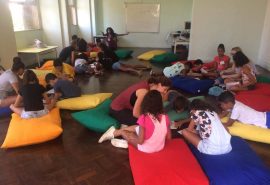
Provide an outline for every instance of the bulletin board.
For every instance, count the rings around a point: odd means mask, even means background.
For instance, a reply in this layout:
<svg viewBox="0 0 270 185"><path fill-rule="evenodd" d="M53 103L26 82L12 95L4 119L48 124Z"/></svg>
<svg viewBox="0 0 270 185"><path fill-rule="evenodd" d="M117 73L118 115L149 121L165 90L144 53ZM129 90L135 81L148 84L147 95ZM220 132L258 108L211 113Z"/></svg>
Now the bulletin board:
<svg viewBox="0 0 270 185"><path fill-rule="evenodd" d="M126 23L126 31L129 32L159 32L160 22L160 4L156 3L125 3Z"/></svg>

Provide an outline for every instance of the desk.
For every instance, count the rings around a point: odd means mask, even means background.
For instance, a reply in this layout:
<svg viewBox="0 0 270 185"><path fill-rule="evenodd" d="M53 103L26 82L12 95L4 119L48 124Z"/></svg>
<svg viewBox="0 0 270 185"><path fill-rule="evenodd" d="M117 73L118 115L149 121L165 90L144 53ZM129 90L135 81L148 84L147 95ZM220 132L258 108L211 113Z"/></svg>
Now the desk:
<svg viewBox="0 0 270 185"><path fill-rule="evenodd" d="M38 64L40 68L40 56L46 54L50 53L55 52L55 58L57 58L57 50L56 50L58 46L48 46L45 48L34 48L36 47L22 49L18 50L18 53L21 54L34 54L36 58L36 61Z"/></svg>
<svg viewBox="0 0 270 185"><path fill-rule="evenodd" d="M177 45L182 45L189 46L189 41L187 40L176 39L174 42L174 53L176 53L176 49Z"/></svg>

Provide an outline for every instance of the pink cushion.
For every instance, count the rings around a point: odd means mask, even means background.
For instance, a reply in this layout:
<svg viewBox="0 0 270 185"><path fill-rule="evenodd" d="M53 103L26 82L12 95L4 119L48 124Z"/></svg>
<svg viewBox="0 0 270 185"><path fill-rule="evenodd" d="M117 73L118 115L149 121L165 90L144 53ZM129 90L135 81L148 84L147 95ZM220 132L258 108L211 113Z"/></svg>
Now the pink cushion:
<svg viewBox="0 0 270 185"><path fill-rule="evenodd" d="M149 154L138 151L138 150L130 145L129 148L129 154L130 164L132 171L134 180L136 185L205 185L209 184L208 180L195 158L186 144L182 139L172 139L174 140L167 141L165 147L162 151L155 153Z"/></svg>

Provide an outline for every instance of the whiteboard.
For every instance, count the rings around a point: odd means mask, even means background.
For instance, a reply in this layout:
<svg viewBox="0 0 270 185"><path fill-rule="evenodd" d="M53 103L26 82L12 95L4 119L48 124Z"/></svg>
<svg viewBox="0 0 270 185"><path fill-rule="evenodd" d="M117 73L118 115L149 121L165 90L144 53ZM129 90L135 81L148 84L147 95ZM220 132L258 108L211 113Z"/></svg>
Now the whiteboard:
<svg viewBox="0 0 270 185"><path fill-rule="evenodd" d="M126 23L126 31L129 32L159 32L160 14L160 4L154 3L125 3Z"/></svg>

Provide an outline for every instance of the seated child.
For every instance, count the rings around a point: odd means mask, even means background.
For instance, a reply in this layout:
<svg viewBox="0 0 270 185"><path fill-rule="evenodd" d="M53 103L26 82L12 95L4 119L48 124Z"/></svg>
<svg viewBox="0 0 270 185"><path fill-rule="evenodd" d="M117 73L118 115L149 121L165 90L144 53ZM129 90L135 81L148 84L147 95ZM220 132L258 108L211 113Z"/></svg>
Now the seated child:
<svg viewBox="0 0 270 185"><path fill-rule="evenodd" d="M89 65L88 58L84 53L80 53L76 58L75 60L75 64L74 67L75 73L80 74L89 74L93 73L91 71L91 69Z"/></svg>
<svg viewBox="0 0 270 185"><path fill-rule="evenodd" d="M11 110L22 117L26 119L35 118L41 117L47 114L54 107L54 103L50 103L50 101L45 91L45 88L39 84L36 74L31 70L26 70L23 76L23 84L22 88L19 89L19 92L16 100L15 103L10 106ZM43 106L43 98L44 98L47 104L47 106ZM23 104L24 107L22 107L22 102Z"/></svg>
<svg viewBox="0 0 270 185"><path fill-rule="evenodd" d="M225 123L224 124L226 127L230 126L237 120L245 124L249 124L257 126L264 128L270 128L270 112L261 112L257 111L246 105L238 101L236 101L234 96L231 92L227 91L221 94L218 99L220 103L221 107L224 112L223 111L222 117L227 115L230 110L231 114L229 120Z"/></svg>
<svg viewBox="0 0 270 185"><path fill-rule="evenodd" d="M77 40L75 39L71 41L70 46L63 48L59 55L59 59L60 57L64 62L68 64L73 65L74 59L74 52L77 48Z"/></svg>
<svg viewBox="0 0 270 185"><path fill-rule="evenodd" d="M138 125L130 126L131 127L122 128L118 130L112 127L103 134L99 140L99 144L106 140L111 140L112 145L118 147L127 148L129 143L135 146L138 150L146 153L150 153L157 152L163 149L165 145L165 140L171 138L171 133L169 127L170 121L167 115L163 111L162 95L156 90L152 90L147 93L143 99L141 107L141 115L137 120ZM112 139L121 135L125 140L119 139Z"/></svg>
<svg viewBox="0 0 270 185"><path fill-rule="evenodd" d="M53 63L54 67L52 71L52 73L56 75L58 77L56 78L67 80L73 81L74 77L74 76L71 75L69 70L67 66L65 66L69 64L65 64L64 66L62 59L58 58L53 61Z"/></svg>
<svg viewBox="0 0 270 185"><path fill-rule="evenodd" d="M191 102L190 106L191 114L191 121L187 129L182 130L182 134L184 138L198 149L202 153L212 155L218 155L228 153L232 150L231 144L230 142L231 136L222 124L217 114L210 105L203 101L198 99L196 99ZM196 129L193 127L196 126Z"/></svg>
<svg viewBox="0 0 270 185"><path fill-rule="evenodd" d="M80 87L79 87L72 82L68 80L62 79L58 79L57 76L51 73L50 73L46 75L45 78L46 83L52 86L54 90L54 100L56 101L61 98L61 99L77 97L81 96L81 91Z"/></svg>

